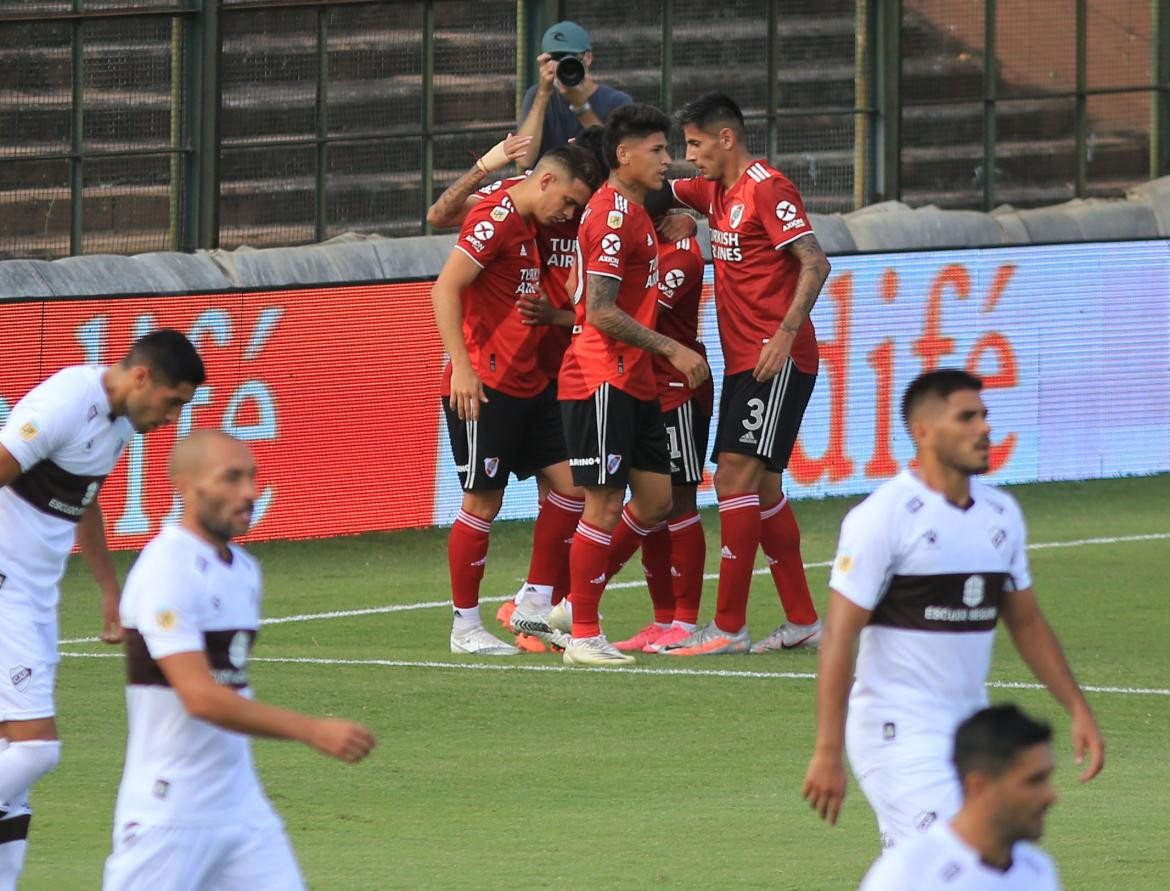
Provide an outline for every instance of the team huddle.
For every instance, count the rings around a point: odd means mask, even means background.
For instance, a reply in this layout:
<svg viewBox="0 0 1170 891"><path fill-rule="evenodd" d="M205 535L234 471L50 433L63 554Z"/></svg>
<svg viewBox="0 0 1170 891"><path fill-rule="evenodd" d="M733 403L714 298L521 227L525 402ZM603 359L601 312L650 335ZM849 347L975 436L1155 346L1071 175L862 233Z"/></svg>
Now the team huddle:
<svg viewBox="0 0 1170 891"><path fill-rule="evenodd" d="M473 191L489 168L524 150L522 141L500 144L437 202L430 219L439 224L463 223L457 243L432 291L438 328L451 359L444 376L443 400L455 462L465 494L450 537L449 555L454 612L451 651L501 656L552 645L573 665L629 665L636 650L682 657L817 646L821 629L803 570L797 525L780 483L815 381L819 355L809 313L830 270L793 183L746 149L743 116L731 98L714 92L689 103L678 115L698 177L667 182L669 118L652 106L629 104L613 110L604 124L545 154L530 173ZM692 217L670 213L674 205L706 213L713 233L717 312L726 370L714 447L722 545L717 609L711 623L697 626L706 544L695 501L707 453L714 390L698 330L703 264ZM517 647L488 633L479 614L479 592L491 530L509 475L538 477L542 495L527 580L500 616L517 636ZM601 630L597 609L607 582L640 547L652 602L653 620L625 640L611 643ZM756 552L764 547L787 620L752 646L746 625L746 607Z"/></svg>
<svg viewBox="0 0 1170 891"><path fill-rule="evenodd" d="M528 138L504 140L431 207L432 223L462 227L432 294L436 323L451 360L442 379L442 402L464 498L449 537L453 652L491 656L556 648L570 666L628 666L635 651L682 657L819 648L816 740L802 794L820 816L835 823L846 791L845 756L875 812L884 849L864 888L1056 888L1058 879L1046 855L1030 846L1052 801L1050 731L1012 708L988 709L986 689L996 625L1002 619L1023 659L1070 715L1074 748L1090 780L1105 763L1101 731L1032 592L1023 515L1010 495L971 479L988 470L989 429L979 378L954 369L930 369L906 389L901 414L916 447L915 464L877 489L843 523L824 621L813 606L801 558L799 528L780 484L817 376L817 342L809 315L830 270L793 183L745 149L743 115L730 97L714 92L687 104L676 116L698 176L667 182L669 118L649 105L623 104L568 145L545 152L529 173L479 188L487 173L525 154ZM289 839L254 775L246 735L296 739L345 762L360 761L375 745L369 730L346 720L313 718L253 700L247 666L259 625L262 582L258 563L230 540L248 530L256 497L255 466L246 445L218 431L198 430L176 443L167 471L184 504L181 520L147 545L120 590L109 556L96 494L132 436L174 422L206 377L201 358L183 334L165 329L141 338L118 364L64 368L19 400L0 432L0 651L8 677L0 686L0 891L17 887L31 823L30 789L61 757L55 721L58 587L75 540L103 592L103 639L126 642L129 735L105 889L303 889ZM478 608L491 528L510 477L538 477L541 498L527 579L500 613L516 644L487 632ZM722 541L717 601L711 622L698 625L706 545L696 501L708 448L714 386L698 332L703 265L693 220L675 207L704 213L710 225L718 325L726 369L712 448ZM599 605L607 583L640 547L652 605L651 621L613 644L600 628ZM756 552L763 547L785 616L775 631L752 643L745 614Z"/></svg>

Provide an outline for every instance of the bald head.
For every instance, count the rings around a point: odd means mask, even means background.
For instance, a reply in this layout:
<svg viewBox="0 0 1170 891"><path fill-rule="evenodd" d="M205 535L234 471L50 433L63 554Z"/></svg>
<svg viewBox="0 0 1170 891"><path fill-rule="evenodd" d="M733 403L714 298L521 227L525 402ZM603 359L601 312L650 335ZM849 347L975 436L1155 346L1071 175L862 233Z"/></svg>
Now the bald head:
<svg viewBox="0 0 1170 891"><path fill-rule="evenodd" d="M172 450L168 464L168 475L173 484L177 485L181 477L189 478L201 476L210 466L220 463L229 456L250 452L245 444L222 431L211 429L197 429L176 443Z"/></svg>
<svg viewBox="0 0 1170 891"><path fill-rule="evenodd" d="M184 498L182 525L221 548L232 538L249 530L256 495L255 464L250 450L245 443L218 430L199 429L175 444L170 456L168 471L173 485Z"/></svg>

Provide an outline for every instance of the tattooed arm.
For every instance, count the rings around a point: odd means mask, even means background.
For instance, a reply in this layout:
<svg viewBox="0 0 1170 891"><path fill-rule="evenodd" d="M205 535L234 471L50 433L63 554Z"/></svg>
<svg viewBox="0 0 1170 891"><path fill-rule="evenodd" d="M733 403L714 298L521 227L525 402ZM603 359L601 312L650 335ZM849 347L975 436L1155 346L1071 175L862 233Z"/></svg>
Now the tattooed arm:
<svg viewBox="0 0 1170 891"><path fill-rule="evenodd" d="M607 275L588 274L586 289L586 321L608 336L638 348L664 356L681 372L687 377L690 386L693 390L710 376L710 370L702 356L668 337L641 324L617 306L617 299L620 287L620 280Z"/></svg>
<svg viewBox="0 0 1170 891"><path fill-rule="evenodd" d="M798 259L801 264L792 302L777 331L763 347L753 375L758 381L767 381L779 372L789 357L792 345L801 327L807 320L831 269L829 262L814 234L809 233L790 243L785 249Z"/></svg>
<svg viewBox="0 0 1170 891"><path fill-rule="evenodd" d="M531 138L518 135L509 135L506 139L497 144L473 165L470 170L444 191L427 211L427 222L435 228L446 228L460 226L471 208L481 198L474 194L486 177L495 170L518 158L528 147Z"/></svg>

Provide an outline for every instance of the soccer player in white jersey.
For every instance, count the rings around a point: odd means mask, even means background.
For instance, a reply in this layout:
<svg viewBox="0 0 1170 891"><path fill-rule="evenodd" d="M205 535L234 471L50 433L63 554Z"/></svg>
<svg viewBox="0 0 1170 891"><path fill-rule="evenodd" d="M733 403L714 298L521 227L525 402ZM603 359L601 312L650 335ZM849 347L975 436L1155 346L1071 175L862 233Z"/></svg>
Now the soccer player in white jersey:
<svg viewBox="0 0 1170 891"><path fill-rule="evenodd" d="M1096 720L1031 589L1023 516L1013 497L971 478L988 470L990 428L978 378L958 369L940 369L920 375L905 391L902 415L916 446L917 465L885 483L846 516L830 581L830 602L819 656L816 741L802 795L821 816L835 823L847 787L842 748L877 817L884 848L957 813L962 794L949 759L954 730L961 721L987 704L985 685L991 659L997 620L1002 617L1024 662L1071 715L1071 735L1078 764L1090 753L1082 781L1092 779L1104 765L1104 744ZM860 640L854 681L854 646Z"/></svg>
<svg viewBox="0 0 1170 891"><path fill-rule="evenodd" d="M1051 857L1032 843L1041 837L1046 811L1058 798L1051 781L1054 768L1050 726L1030 718L1012 704L982 709L960 725L955 737L953 762L963 789L964 805L952 821L935 823L927 832L890 851L872 866L861 885L861 891L931 891L944 887L949 891L1059 891L1060 881Z"/></svg>
<svg viewBox="0 0 1170 891"><path fill-rule="evenodd" d="M193 345L178 331L160 330L139 339L121 361L112 366L72 366L56 372L17 402L0 432L0 616L0 844L0 891L14 888L23 864L31 816L28 799L31 786L58 763L61 749L55 722L54 686L57 662L57 617L58 585L74 542L78 543L103 595L103 640L115 644L121 639L117 621L119 584L109 556L97 493L134 433L146 433L176 420L183 405L191 400L206 373Z"/></svg>
<svg viewBox="0 0 1170 891"><path fill-rule="evenodd" d="M198 430L174 446L168 472L184 503L181 523L165 529L145 548L127 578L120 609L127 651L127 703L129 730L124 771L116 805L113 850L105 865L105 891L300 891L304 883L283 826L264 795L252 763L248 735L299 740L332 757L351 763L366 757L375 741L366 728L343 719L315 718L253 701L247 666L260 617L261 576L257 561L229 540L249 529L256 492L255 465L247 445L219 431Z"/></svg>

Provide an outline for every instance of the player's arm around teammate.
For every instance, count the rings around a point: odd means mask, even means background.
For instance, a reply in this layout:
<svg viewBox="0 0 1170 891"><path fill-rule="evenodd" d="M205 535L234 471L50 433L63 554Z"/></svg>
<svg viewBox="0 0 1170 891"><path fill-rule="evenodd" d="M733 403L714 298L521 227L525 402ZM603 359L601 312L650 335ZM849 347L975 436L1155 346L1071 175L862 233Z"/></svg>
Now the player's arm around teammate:
<svg viewBox="0 0 1170 891"><path fill-rule="evenodd" d="M444 191L428 209L427 222L435 228L446 228L460 226L470 210L483 197L476 194L484 179L492 173L521 158L532 137L509 134L475 162L469 170Z"/></svg>

